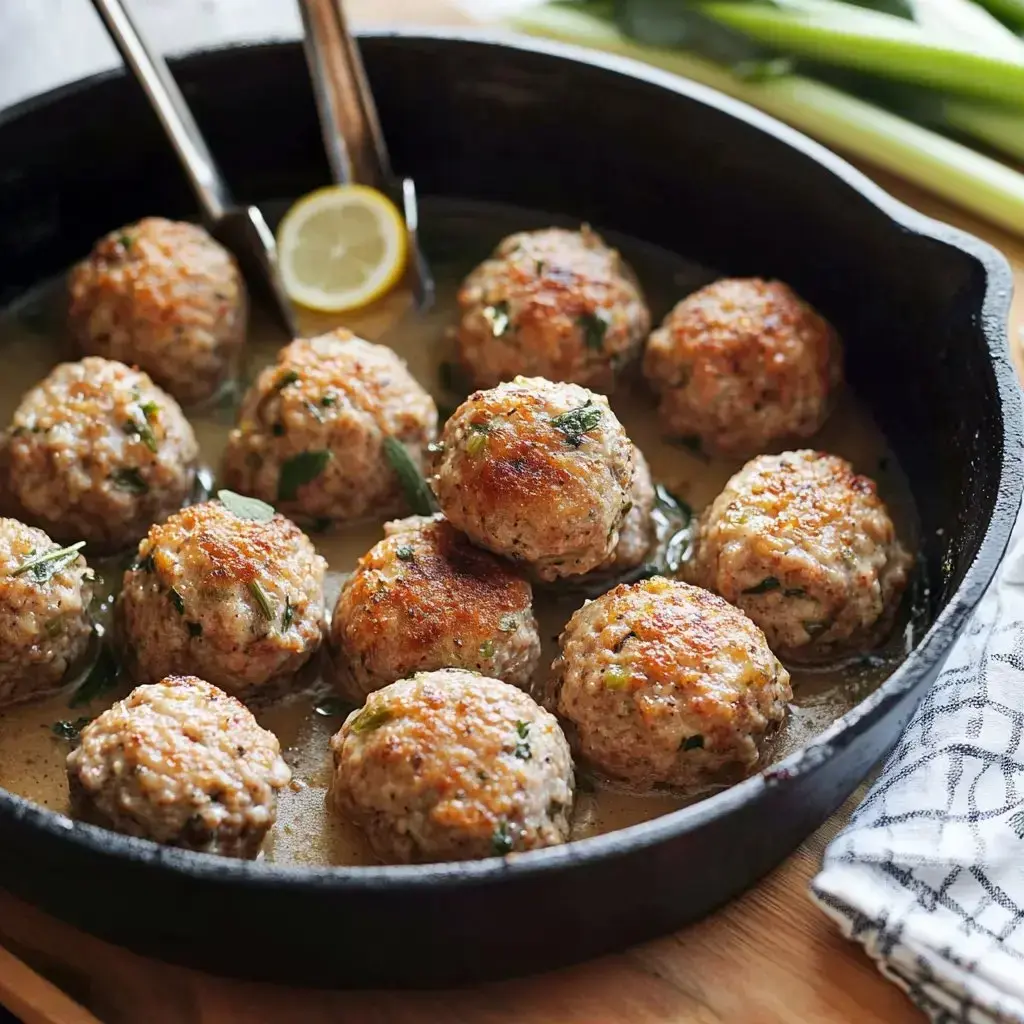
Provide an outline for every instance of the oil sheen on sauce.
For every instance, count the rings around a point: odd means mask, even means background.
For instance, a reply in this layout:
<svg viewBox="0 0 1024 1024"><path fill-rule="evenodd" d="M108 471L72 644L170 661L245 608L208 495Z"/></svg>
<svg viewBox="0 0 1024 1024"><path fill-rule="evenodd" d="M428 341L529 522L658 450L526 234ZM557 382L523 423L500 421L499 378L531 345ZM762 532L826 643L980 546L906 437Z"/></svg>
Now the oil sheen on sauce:
<svg viewBox="0 0 1024 1024"><path fill-rule="evenodd" d="M397 292L369 310L341 320L303 313L302 330L311 335L343 324L366 338L392 345L437 400L442 416L462 397L445 389L442 367L452 357L448 329L455 319L455 293L460 279L509 232L567 221L521 210L450 201L427 201L423 213L425 247L437 279L437 303L427 314L414 314L407 293ZM295 780L280 798L278 820L261 854L268 861L298 864L357 864L374 862L358 831L328 809L325 799L331 768L328 739L342 723L342 713L313 669L301 683L305 688L273 706L254 710L262 723L278 735ZM63 764L70 746L52 730L57 721L93 717L131 689L127 681L81 708L69 709L68 698L77 683L53 698L0 711L0 786L58 812L67 811L68 796ZM794 698L787 721L772 745L768 759L775 760L798 748L873 691L907 654L919 629L912 607L906 608L885 648L831 669L793 669ZM6 367L0 386L0 422L7 423L22 395L60 361L73 358L63 326L63 281L54 281L25 297L0 316L0 347ZM660 439L650 395L634 380L617 392L611 403L633 441L644 451L656 480L697 512L712 500L742 463L705 457ZM906 480L870 415L847 391L824 428L808 445L849 458L857 470L876 479L907 547L916 548L915 518ZM640 796L583 780L576 801L574 839L609 831L664 814L694 800L671 794ZM655 323L684 295L718 276L677 256L625 237L608 235L634 267L646 293ZM360 556L383 536L382 522L363 522L313 539L330 564L326 604L330 611L343 581ZM203 410L186 410L199 438L204 462L215 474L241 389L236 386ZM539 594L536 602L544 649L536 685L542 686L556 648L558 633L584 596ZM243 381L251 380L285 342L261 310L254 309ZM132 554L91 562L113 590Z"/></svg>

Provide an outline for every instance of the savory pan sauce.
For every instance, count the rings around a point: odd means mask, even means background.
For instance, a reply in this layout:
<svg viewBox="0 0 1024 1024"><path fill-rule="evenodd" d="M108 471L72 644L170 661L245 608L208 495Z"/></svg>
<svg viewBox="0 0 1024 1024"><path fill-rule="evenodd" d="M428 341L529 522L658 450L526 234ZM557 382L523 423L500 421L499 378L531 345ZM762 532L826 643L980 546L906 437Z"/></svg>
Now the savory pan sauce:
<svg viewBox="0 0 1024 1024"><path fill-rule="evenodd" d="M312 335L342 324L366 338L387 343L406 359L414 376L436 396L442 420L462 396L451 390L449 326L456 322L455 294L462 277L508 233L553 223L549 216L471 203L427 201L423 214L425 245L437 278L437 304L424 316L413 315L407 294L395 294L368 311L336 320L304 313L303 330ZM295 778L280 799L277 825L268 836L262 857L280 863L323 864L368 864L374 861L359 832L328 809L324 798L332 767L327 742L351 707L331 695L312 667L297 684L302 691L273 706L255 710L262 724L277 734ZM67 812L68 797L64 763L77 720L94 717L132 688L127 679L80 706L68 707L82 674L59 696L0 712L0 786L56 811ZM918 579L912 584L896 627L883 649L829 668L791 669L794 697L786 724L772 744L771 759L777 759L798 748L873 691L907 655L923 628L913 602ZM0 420L6 424L23 393L45 376L56 362L77 357L69 349L63 322L63 280L39 288L0 316L0 348L5 358L5 374L0 386ZM648 458L654 479L697 513L717 495L741 462L711 458L660 440L651 396L638 380L622 384L611 403L629 435ZM875 479L906 547L916 548L916 522L907 482L869 413L846 391L824 429L808 444L850 459L857 470ZM573 838L606 832L661 815L688 802L674 795L638 796L579 779ZM662 250L625 238L608 236L638 272L656 324L678 299L717 276ZM380 522L366 522L312 538L330 565L325 604L331 610L346 573L383 534ZM217 469L241 389L237 387L203 410L187 410L201 446L207 487ZM541 684L557 648L558 633L585 596L578 591L557 595L536 587L536 606L544 648L537 683ZM257 307L253 312L244 380L251 380L286 341ZM661 563L677 561L678 550L665 551L670 539L677 550L686 537L678 509L666 503L659 523ZM113 591L132 555L92 559L83 552ZM98 617L109 628L109 599Z"/></svg>

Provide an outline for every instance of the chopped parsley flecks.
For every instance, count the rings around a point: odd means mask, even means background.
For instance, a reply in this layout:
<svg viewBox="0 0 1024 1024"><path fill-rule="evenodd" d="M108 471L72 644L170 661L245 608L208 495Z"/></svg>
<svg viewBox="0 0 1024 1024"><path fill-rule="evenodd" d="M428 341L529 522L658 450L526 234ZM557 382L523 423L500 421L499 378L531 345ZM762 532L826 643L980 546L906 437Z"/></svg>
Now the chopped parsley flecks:
<svg viewBox="0 0 1024 1024"><path fill-rule="evenodd" d="M506 820L502 819L499 823L492 836L492 847L493 853L497 856L504 856L512 851L514 843Z"/></svg>
<svg viewBox="0 0 1024 1024"><path fill-rule="evenodd" d="M501 301L484 307L483 315L490 329L492 336L496 338L501 338L507 333L511 325L509 306L506 301Z"/></svg>
<svg viewBox="0 0 1024 1024"><path fill-rule="evenodd" d="M585 434L597 427L602 417L602 411L600 407L588 400L584 405L568 411L557 416L551 420L553 426L565 435L566 442L573 447L581 447Z"/></svg>
<svg viewBox="0 0 1024 1024"><path fill-rule="evenodd" d="M285 605L282 615L282 621L281 625L282 631L286 631L289 629L294 617L295 608L291 605L289 596L286 596Z"/></svg>
<svg viewBox="0 0 1024 1024"><path fill-rule="evenodd" d="M142 495L149 492L149 486L137 467L122 467L110 474L110 478L116 487L120 489L136 495Z"/></svg>
<svg viewBox="0 0 1024 1024"><path fill-rule="evenodd" d="M168 588L168 596L170 599L172 604L179 615L183 615L185 611L185 604L183 596L173 587Z"/></svg>
<svg viewBox="0 0 1024 1024"><path fill-rule="evenodd" d="M415 554L413 548L408 545L401 545L396 551L397 558L403 561L410 562L414 561Z"/></svg>
<svg viewBox="0 0 1024 1024"><path fill-rule="evenodd" d="M580 314L577 318L577 323L582 331L587 348L596 351L603 351L605 338L610 322L607 311L600 309Z"/></svg>

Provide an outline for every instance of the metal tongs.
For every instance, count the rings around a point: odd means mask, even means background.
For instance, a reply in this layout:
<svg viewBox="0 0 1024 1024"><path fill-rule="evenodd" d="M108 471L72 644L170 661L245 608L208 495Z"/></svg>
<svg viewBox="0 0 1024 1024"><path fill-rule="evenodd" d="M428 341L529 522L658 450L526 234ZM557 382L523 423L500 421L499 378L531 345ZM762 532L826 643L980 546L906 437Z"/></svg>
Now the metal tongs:
<svg viewBox="0 0 1024 1024"><path fill-rule="evenodd" d="M262 284L272 300L280 324L291 338L298 334L292 306L281 281L275 240L259 208L253 205L241 206L235 202L197 126L195 121L162 56L144 40L121 0L91 0L123 59L143 89L179 159L194 191L207 227L235 256L249 281Z"/></svg>
<svg viewBox="0 0 1024 1024"><path fill-rule="evenodd" d="M411 178L398 179L394 175L372 95L357 44L349 32L342 0L298 0L304 28L304 45L318 110L325 147L334 179L338 183L355 182L373 187L389 195L403 213L408 234L413 288L418 306L422 309L432 304L434 293L433 279L418 242L418 208L415 184Z"/></svg>

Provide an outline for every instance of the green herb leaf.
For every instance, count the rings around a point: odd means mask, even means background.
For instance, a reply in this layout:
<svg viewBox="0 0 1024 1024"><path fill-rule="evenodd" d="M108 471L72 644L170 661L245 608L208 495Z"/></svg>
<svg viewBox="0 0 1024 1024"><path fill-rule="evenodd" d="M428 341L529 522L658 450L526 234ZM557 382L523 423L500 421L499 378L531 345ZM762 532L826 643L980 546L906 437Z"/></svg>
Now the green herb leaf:
<svg viewBox="0 0 1024 1024"><path fill-rule="evenodd" d="M81 541L66 547L59 548L49 552L29 558L10 573L11 577L29 574L35 582L43 583L52 578L55 574L68 566L79 557L78 553L85 545L86 541Z"/></svg>
<svg viewBox="0 0 1024 1024"><path fill-rule="evenodd" d="M385 453L398 478L410 509L415 515L428 516L435 514L438 510L436 499L417 466L402 443L391 435L384 439Z"/></svg>
<svg viewBox="0 0 1024 1024"><path fill-rule="evenodd" d="M110 474L110 478L119 489L138 495L149 493L149 486L137 467L124 467L116 470Z"/></svg>
<svg viewBox="0 0 1024 1024"><path fill-rule="evenodd" d="M118 242L123 248L127 249L131 247L133 243L133 239L131 235L124 233L118 236Z"/></svg>
<svg viewBox="0 0 1024 1024"><path fill-rule="evenodd" d="M483 452L489 442L485 432L471 432L466 443L466 453L472 457L475 457Z"/></svg>
<svg viewBox="0 0 1024 1024"><path fill-rule="evenodd" d="M332 457L331 452L327 450L301 452L285 461L281 469L278 486L278 501L296 501L299 488L316 479L324 470Z"/></svg>
<svg viewBox="0 0 1024 1024"><path fill-rule="evenodd" d="M620 665L612 665L603 671L603 683L606 688L614 690L619 690L624 689L628 686L631 676L630 672L624 667Z"/></svg>
<svg viewBox="0 0 1024 1024"><path fill-rule="evenodd" d="M704 736L700 734L696 734L685 739L680 746L681 750L686 751L704 748L705 742Z"/></svg>
<svg viewBox="0 0 1024 1024"><path fill-rule="evenodd" d="M51 727L51 732L60 739L72 742L78 739L81 731L92 719L88 717L81 717L73 721L61 720L53 723Z"/></svg>
<svg viewBox="0 0 1024 1024"><path fill-rule="evenodd" d="M489 326L493 337L500 338L506 334L510 326L509 304L505 301L501 301L483 308L483 315Z"/></svg>
<svg viewBox="0 0 1024 1024"><path fill-rule="evenodd" d="M361 734L375 730L393 718L393 713L386 705L375 707L366 706L352 722L350 727L352 732Z"/></svg>
<svg viewBox="0 0 1024 1024"><path fill-rule="evenodd" d="M143 571L147 573L153 573L155 570L155 565L153 553L151 552L143 558L139 559L132 563L131 568L134 571Z"/></svg>
<svg viewBox="0 0 1024 1024"><path fill-rule="evenodd" d="M275 390L279 391L288 386L296 382L300 379L298 371L292 370L286 370L276 380L274 386Z"/></svg>
<svg viewBox="0 0 1024 1024"><path fill-rule="evenodd" d="M183 615L185 610L185 604L183 596L173 587L168 588L168 595L175 609L179 615Z"/></svg>
<svg viewBox="0 0 1024 1024"><path fill-rule="evenodd" d="M150 451L154 453L158 451L158 442L147 421L140 424L132 420L128 420L123 425L123 431L127 436L139 438L146 446Z"/></svg>
<svg viewBox="0 0 1024 1024"><path fill-rule="evenodd" d="M332 393L325 393L321 399L321 406L327 408L336 406L338 402L338 398L336 394Z"/></svg>
<svg viewBox="0 0 1024 1024"><path fill-rule="evenodd" d="M521 721L517 721L515 724L517 734L521 739L525 739L529 732L530 726L528 723Z"/></svg>
<svg viewBox="0 0 1024 1024"><path fill-rule="evenodd" d="M345 716L353 710L353 704L336 696L327 696L316 704L314 708L315 713L324 717L330 717Z"/></svg>
<svg viewBox="0 0 1024 1024"><path fill-rule="evenodd" d="M286 595L285 606L282 616L282 631L287 631L292 623L295 609L290 603L290 597Z"/></svg>
<svg viewBox="0 0 1024 1024"><path fill-rule="evenodd" d="M520 740L513 751L515 758L523 760L530 760L532 757L532 751L528 742Z"/></svg>
<svg viewBox="0 0 1024 1024"><path fill-rule="evenodd" d="M160 407L158 403L152 400L148 400L140 403L140 408L148 422L154 422L158 417Z"/></svg>
<svg viewBox="0 0 1024 1024"><path fill-rule="evenodd" d="M598 309L591 312L584 312L578 316L577 323L582 330L587 348L596 351L602 351L606 334L610 323L609 314L604 309Z"/></svg>
<svg viewBox="0 0 1024 1024"><path fill-rule="evenodd" d="M263 618L269 621L273 620L275 616L272 604L268 596L263 588L257 580L253 580L248 583L248 588L256 603Z"/></svg>
<svg viewBox="0 0 1024 1024"><path fill-rule="evenodd" d="M401 545L396 551L396 555L400 560L410 562L414 560L414 549L408 545Z"/></svg>
<svg viewBox="0 0 1024 1024"><path fill-rule="evenodd" d="M602 409L589 400L584 405L568 411L553 418L551 422L553 426L565 435L566 442L574 447L580 447L583 441L583 436L598 425L602 416Z"/></svg>
<svg viewBox="0 0 1024 1024"><path fill-rule="evenodd" d="M495 648L494 643L490 640L486 640L479 646L479 652L482 658L486 660L493 659L495 652Z"/></svg>
<svg viewBox="0 0 1024 1024"><path fill-rule="evenodd" d="M67 706L73 709L89 703L116 685L119 668L117 660L108 644L102 644L96 660L86 677L71 697Z"/></svg>
<svg viewBox="0 0 1024 1024"><path fill-rule="evenodd" d="M196 638L203 635L203 628L201 623L190 621L186 623L190 638Z"/></svg>
<svg viewBox="0 0 1024 1024"><path fill-rule="evenodd" d="M781 585L777 578L771 576L763 578L758 584L740 591L743 595L758 595L770 592L779 589Z"/></svg>
<svg viewBox="0 0 1024 1024"><path fill-rule="evenodd" d="M497 856L504 856L511 852L514 844L513 839L509 832L508 822L503 818L499 823L492 836L492 847L493 853Z"/></svg>
<svg viewBox="0 0 1024 1024"><path fill-rule="evenodd" d="M536 276L540 277L544 274L546 266L545 260L537 259L534 262L534 268Z"/></svg>
<svg viewBox="0 0 1024 1024"><path fill-rule="evenodd" d="M230 490L222 489L217 492L217 497L224 506L237 517L244 520L259 522L268 522L275 516L275 509L269 504L258 499L242 495Z"/></svg>

